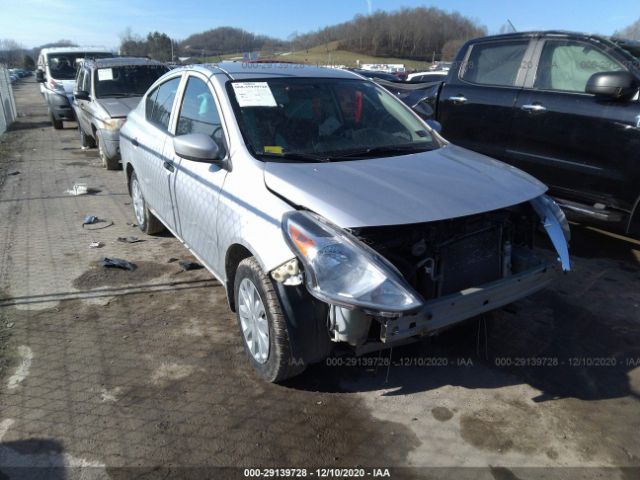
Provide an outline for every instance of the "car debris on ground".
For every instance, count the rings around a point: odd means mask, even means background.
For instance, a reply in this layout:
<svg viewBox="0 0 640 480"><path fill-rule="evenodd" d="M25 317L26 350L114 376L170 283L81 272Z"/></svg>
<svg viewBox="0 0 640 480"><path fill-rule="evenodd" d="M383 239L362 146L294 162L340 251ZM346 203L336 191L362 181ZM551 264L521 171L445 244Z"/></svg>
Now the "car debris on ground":
<svg viewBox="0 0 640 480"><path fill-rule="evenodd" d="M102 266L108 268L117 268L126 270L133 271L137 269L137 265L126 260L118 258L113 257L111 258L107 257L103 257L98 263Z"/></svg>

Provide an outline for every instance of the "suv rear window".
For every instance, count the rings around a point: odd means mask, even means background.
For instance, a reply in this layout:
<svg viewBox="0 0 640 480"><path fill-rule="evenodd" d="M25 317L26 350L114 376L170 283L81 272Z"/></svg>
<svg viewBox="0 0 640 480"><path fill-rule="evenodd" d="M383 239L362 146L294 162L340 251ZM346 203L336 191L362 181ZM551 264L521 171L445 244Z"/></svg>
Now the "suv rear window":
<svg viewBox="0 0 640 480"><path fill-rule="evenodd" d="M49 68L49 72L52 78L60 80L71 80L75 79L78 65L86 58L100 58L113 57L113 54L109 52L61 52L59 53L49 53L46 58Z"/></svg>
<svg viewBox="0 0 640 480"><path fill-rule="evenodd" d="M519 70L526 50L530 40L521 40L510 42L493 42L481 43L473 45L461 78L472 83L502 86L510 86L514 85Z"/></svg>

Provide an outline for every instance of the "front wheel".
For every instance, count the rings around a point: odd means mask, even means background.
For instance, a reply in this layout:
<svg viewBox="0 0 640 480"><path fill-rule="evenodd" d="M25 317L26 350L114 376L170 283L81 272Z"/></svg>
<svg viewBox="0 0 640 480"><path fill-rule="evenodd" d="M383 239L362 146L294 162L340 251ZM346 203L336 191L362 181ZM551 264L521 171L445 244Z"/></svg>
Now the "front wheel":
<svg viewBox="0 0 640 480"><path fill-rule="evenodd" d="M135 216L139 227L144 233L151 235L159 233L164 230L164 226L147 207L146 203L141 190L140 183L135 172L131 173L130 185L130 189Z"/></svg>
<svg viewBox="0 0 640 480"><path fill-rule="evenodd" d="M53 113L49 109L49 118L51 122L53 127L55 130L59 130L63 129L63 124L62 120L60 120L56 119Z"/></svg>
<svg viewBox="0 0 640 480"><path fill-rule="evenodd" d="M96 142L98 149L98 154L104 168L108 170L119 170L121 166L118 159L113 159L108 156L105 148L104 147L104 143L99 132L96 135Z"/></svg>
<svg viewBox="0 0 640 480"><path fill-rule="evenodd" d="M236 314L244 344L244 348L255 371L264 379L269 382L279 382L300 374L305 368L304 360L292 358L292 351L285 319L281 309L280 302L271 282L254 257L250 257L245 259L240 263L236 272L234 290L235 294Z"/></svg>
<svg viewBox="0 0 640 480"><path fill-rule="evenodd" d="M95 147L95 143L94 139L88 136L80 126L79 125L81 147L85 149L87 148L91 148Z"/></svg>

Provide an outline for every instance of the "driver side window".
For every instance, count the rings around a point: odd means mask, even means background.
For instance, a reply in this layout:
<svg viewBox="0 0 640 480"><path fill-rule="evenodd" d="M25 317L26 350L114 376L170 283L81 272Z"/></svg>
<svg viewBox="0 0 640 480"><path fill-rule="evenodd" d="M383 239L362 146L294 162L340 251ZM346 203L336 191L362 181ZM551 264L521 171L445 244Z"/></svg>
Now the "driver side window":
<svg viewBox="0 0 640 480"><path fill-rule="evenodd" d="M546 41L542 53L535 81L534 88L545 90L552 90L584 93L587 82L594 73L625 70L620 64L606 54L590 44L568 40L555 40L553 41Z"/></svg>
<svg viewBox="0 0 640 480"><path fill-rule="evenodd" d="M195 76L190 76L184 93L177 124L176 135L182 135L196 133L201 133L211 137L218 145L220 149L224 151L225 144L223 132L219 113L216 106L213 95L205 82Z"/></svg>

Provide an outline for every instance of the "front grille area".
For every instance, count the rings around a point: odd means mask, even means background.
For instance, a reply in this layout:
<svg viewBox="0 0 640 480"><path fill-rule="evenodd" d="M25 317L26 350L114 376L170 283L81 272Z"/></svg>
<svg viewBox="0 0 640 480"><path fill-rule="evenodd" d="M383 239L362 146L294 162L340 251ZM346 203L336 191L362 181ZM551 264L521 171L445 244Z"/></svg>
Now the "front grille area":
<svg viewBox="0 0 640 480"><path fill-rule="evenodd" d="M502 264L501 259L501 228L491 228L454 242L441 249L440 256L440 270L439 274L441 278L440 295L444 295L472 287L477 286L499 279L501 275Z"/></svg>
<svg viewBox="0 0 640 480"><path fill-rule="evenodd" d="M511 248L517 245L527 248L532 248L535 222L527 205L521 205L505 210L500 210L467 217L421 224L378 227L369 227L353 230L352 233L392 263L412 286L426 299L435 298L469 288L483 285L501 278L507 272L503 271L510 262L505 257L505 248Z"/></svg>

